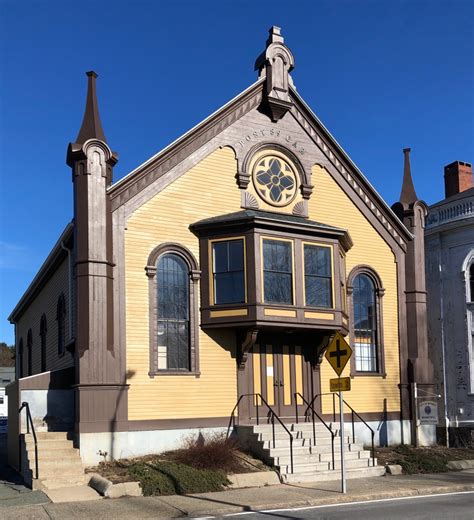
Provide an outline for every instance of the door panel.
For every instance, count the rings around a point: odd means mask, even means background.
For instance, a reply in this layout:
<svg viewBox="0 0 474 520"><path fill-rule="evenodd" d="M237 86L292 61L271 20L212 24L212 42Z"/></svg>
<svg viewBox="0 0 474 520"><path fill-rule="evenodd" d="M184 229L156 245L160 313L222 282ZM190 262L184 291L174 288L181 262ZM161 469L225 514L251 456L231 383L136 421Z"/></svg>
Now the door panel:
<svg viewBox="0 0 474 520"><path fill-rule="evenodd" d="M319 375L319 371L314 371L304 355L304 347L293 345L280 341L276 338L272 338L255 345L248 358L245 371L239 379L239 393L260 393L267 402L280 417L295 419L295 392L301 393L308 401L311 399L314 373ZM256 398L246 398L242 404L241 416L242 420L255 418L257 402ZM301 420L306 407L301 398L297 397L296 402ZM268 411L265 406L261 407L262 403L258 401L260 417L265 417Z"/></svg>

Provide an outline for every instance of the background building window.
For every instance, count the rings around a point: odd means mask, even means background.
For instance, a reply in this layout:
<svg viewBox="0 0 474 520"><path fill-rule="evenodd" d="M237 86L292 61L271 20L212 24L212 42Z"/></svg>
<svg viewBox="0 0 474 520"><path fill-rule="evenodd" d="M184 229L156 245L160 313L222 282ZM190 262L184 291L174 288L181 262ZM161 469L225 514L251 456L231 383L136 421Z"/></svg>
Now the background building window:
<svg viewBox="0 0 474 520"><path fill-rule="evenodd" d="M158 370L190 370L189 337L189 270L183 259L175 254L165 254L159 258L157 267L158 329L157 343L158 347L158 353L157 366Z"/></svg>
<svg viewBox="0 0 474 520"><path fill-rule="evenodd" d="M356 371L365 372L378 372L377 320L376 297L376 288L374 283L370 277L366 274L360 274L355 277L353 284L354 336Z"/></svg>
<svg viewBox="0 0 474 520"><path fill-rule="evenodd" d="M292 269L292 242L277 240L263 239L263 271L264 293L264 302L269 303L293 304Z"/></svg>
<svg viewBox="0 0 474 520"><path fill-rule="evenodd" d="M245 292L244 249L244 243L243 239L232 240L213 242L213 271L214 303L219 304L242 303L245 301Z"/></svg>
<svg viewBox="0 0 474 520"><path fill-rule="evenodd" d="M32 364L33 344L33 340L32 333L31 329L29 329L27 335L27 375L30 376L32 375Z"/></svg>
<svg viewBox="0 0 474 520"><path fill-rule="evenodd" d="M469 301L474 304L474 259L470 266L469 271L469 280L470 292L470 296Z"/></svg>
<svg viewBox="0 0 474 520"><path fill-rule="evenodd" d="M41 353L41 372L45 372L47 364L46 358L47 352L47 342L46 344L47 336L46 338L47 332L47 325L46 316L43 314L41 318L40 325L40 331Z"/></svg>
<svg viewBox="0 0 474 520"><path fill-rule="evenodd" d="M332 279L331 256L331 249L328 247L305 244L304 249L305 302L306 306L331 308L333 306L332 297Z"/></svg>
<svg viewBox="0 0 474 520"><path fill-rule="evenodd" d="M57 324L57 338L58 352L58 356L62 357L65 353L65 322L66 310L65 299L63 294L61 294L58 300L57 307L57 312L56 316Z"/></svg>

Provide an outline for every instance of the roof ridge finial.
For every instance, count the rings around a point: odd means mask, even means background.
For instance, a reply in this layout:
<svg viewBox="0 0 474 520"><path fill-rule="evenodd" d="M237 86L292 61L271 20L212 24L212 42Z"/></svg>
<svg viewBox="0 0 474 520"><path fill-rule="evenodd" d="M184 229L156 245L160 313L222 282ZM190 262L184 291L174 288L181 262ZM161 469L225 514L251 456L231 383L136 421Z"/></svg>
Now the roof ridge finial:
<svg viewBox="0 0 474 520"><path fill-rule="evenodd" d="M93 71L89 71L85 73L88 77L88 87L86 103L84 115L81 127L78 135L76 139L76 143L81 144L85 143L88 139L95 138L107 143L105 135L102 126L100 118L96 93L96 79L99 75Z"/></svg>
<svg viewBox="0 0 474 520"><path fill-rule="evenodd" d="M404 158L404 173L401 193L400 196L400 203L407 205L412 204L418 200L413 181L411 173L410 154L412 148L403 148Z"/></svg>
<svg viewBox="0 0 474 520"><path fill-rule="evenodd" d="M290 73L294 67L294 58L292 53L288 47L284 44L284 39L281 33L281 28L273 25L269 30L269 36L266 43L266 48L257 59L255 65L255 69L259 71L259 77L266 79L265 100L270 110L270 116L273 121L279 121L292 106L292 101L290 95L290 87L294 87Z"/></svg>

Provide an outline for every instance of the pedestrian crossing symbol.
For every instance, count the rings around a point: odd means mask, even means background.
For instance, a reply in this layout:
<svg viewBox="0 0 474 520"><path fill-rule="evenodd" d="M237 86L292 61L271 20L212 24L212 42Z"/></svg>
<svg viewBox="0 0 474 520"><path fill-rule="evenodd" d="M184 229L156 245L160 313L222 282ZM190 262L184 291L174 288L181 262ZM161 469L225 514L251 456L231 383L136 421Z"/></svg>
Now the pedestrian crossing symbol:
<svg viewBox="0 0 474 520"><path fill-rule="evenodd" d="M335 336L329 345L326 351L325 356L329 363L332 367L338 376L340 376L352 354L353 351L340 332L337 332Z"/></svg>

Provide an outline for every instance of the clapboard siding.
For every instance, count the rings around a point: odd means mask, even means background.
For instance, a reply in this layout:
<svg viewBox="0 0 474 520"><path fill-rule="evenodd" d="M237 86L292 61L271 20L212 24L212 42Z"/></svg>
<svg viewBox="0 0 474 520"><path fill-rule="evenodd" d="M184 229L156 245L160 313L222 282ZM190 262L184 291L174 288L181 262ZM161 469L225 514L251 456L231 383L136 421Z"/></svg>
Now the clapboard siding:
<svg viewBox="0 0 474 520"><path fill-rule="evenodd" d="M163 376L149 377L149 335L148 280L144 269L150 252L160 243L173 242L185 245L199 260L199 247L197 238L190 232L189 225L201 219L240 210L240 192L235 183L237 168L234 152L227 147L214 152L134 212L128 221L125 233L126 289L126 325L127 369L130 375L129 382L129 420L228 416L236 400L237 390L235 355L235 334L223 330L209 335L199 330L200 365L201 376Z"/></svg>
<svg viewBox="0 0 474 520"><path fill-rule="evenodd" d="M387 411L400 411L399 385L398 289L395 257L389 246L351 200L337 184L326 170L318 165L312 168L314 191L309 203L310 219L348 229L354 243L346 258L346 266L347 276L356 265L369 265L379 274L386 292L383 298L383 337L386 377L370 376L357 376L352 379L352 390L346 393L345 399L355 410L365 412L377 412L383 410L384 399L387 399ZM325 359L321 368L321 392L329 392L329 378L336 377L333 371ZM327 413L332 409L332 400L326 399L323 403L323 411ZM348 364L342 376L349 376L350 372Z"/></svg>
<svg viewBox="0 0 474 520"><path fill-rule="evenodd" d="M27 375L28 362L27 343L28 330L31 329L33 342L32 355L32 368L33 374L41 373L41 349L40 326L41 316L45 314L47 322L46 347L46 370L50 371L71 367L74 363L72 354L67 352L62 356L58 356L58 330L56 316L58 299L63 292L66 306L65 333L65 343L70 342L69 323L71 316L69 305L69 269L67 255L38 294L29 304L17 323L16 336L18 349L21 338L23 342L23 374Z"/></svg>

